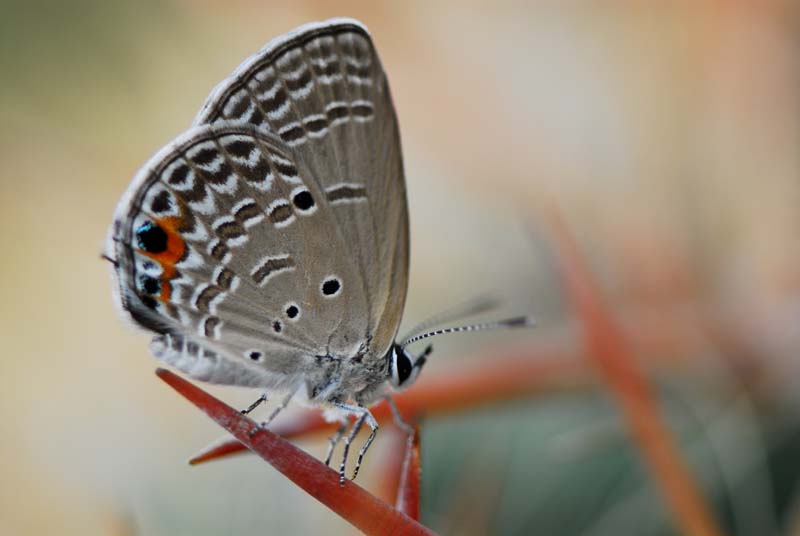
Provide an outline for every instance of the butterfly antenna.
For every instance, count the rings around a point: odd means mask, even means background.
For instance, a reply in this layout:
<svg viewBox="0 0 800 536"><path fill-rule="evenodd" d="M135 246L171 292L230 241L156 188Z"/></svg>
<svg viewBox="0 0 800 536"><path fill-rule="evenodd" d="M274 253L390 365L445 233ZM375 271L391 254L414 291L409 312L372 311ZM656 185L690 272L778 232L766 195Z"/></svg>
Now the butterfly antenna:
<svg viewBox="0 0 800 536"><path fill-rule="evenodd" d="M498 299L487 296L480 296L446 310L428 318L415 326L406 333L401 339L407 340L438 325L492 310L498 308L501 302Z"/></svg>
<svg viewBox="0 0 800 536"><path fill-rule="evenodd" d="M483 323L463 326L443 328L427 332L413 336L403 341L399 346L402 348L419 341L431 337L451 333L485 330L504 328L533 327L535 323L532 318L525 316L521 316L488 323Z"/></svg>

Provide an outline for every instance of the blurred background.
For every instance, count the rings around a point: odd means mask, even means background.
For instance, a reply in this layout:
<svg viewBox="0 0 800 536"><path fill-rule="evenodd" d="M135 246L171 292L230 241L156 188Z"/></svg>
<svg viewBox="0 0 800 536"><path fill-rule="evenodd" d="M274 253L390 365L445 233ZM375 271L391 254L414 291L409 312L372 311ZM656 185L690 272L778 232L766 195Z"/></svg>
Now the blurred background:
<svg viewBox="0 0 800 536"><path fill-rule="evenodd" d="M560 286L546 216L555 206L576 236L609 303L637 342L638 362L655 382L671 429L727 534L800 534L800 388L800 18L795 2L543 2L377 2L135 1L5 1L0 1L0 252L2 358L0 364L0 531L4 534L161 534L353 533L354 529L250 455L192 468L185 459L219 435L219 429L154 377L145 334L124 327L113 310L108 267L99 258L115 204L139 166L189 124L212 87L271 38L306 22L342 15L361 19L370 29L389 77L403 137L412 226L412 267L406 322L412 322L487 291L505 299L504 312L532 312L540 326L529 333L492 333L440 339L426 375L443 375L469 365L491 366L492 356L511 347L535 354L542 341L576 342L574 314ZM598 380L424 422L422 522L445 534L678 534L679 529L653 483L606 387ZM362 485L376 487L388 450L380 436L360 475ZM243 407L258 395L244 389L211 389L229 403ZM324 437L299 443L316 456L324 454Z"/></svg>

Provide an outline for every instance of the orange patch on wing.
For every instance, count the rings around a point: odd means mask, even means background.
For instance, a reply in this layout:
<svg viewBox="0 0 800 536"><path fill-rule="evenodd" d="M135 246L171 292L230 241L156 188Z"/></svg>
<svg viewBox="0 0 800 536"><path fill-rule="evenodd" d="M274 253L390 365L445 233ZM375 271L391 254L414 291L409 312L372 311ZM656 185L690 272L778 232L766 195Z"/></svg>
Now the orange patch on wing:
<svg viewBox="0 0 800 536"><path fill-rule="evenodd" d="M170 282L177 274L176 263L183 258L186 252L186 245L178 229L182 222L180 217L170 216L158 219L154 219L154 223L160 227L167 235L167 247L163 252L157 253L153 253L139 250L140 252L158 262L162 266L161 285L161 292L159 299L163 301L169 301L171 294L171 286Z"/></svg>

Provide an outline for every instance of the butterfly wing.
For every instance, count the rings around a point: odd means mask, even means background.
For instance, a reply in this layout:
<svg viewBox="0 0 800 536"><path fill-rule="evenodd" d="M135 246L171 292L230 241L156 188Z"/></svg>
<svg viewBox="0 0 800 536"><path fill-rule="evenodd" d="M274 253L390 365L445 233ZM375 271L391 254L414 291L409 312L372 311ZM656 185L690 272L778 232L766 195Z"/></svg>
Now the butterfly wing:
<svg viewBox="0 0 800 536"><path fill-rule="evenodd" d="M319 356L382 356L395 336L406 293L408 253L408 222L397 126L384 75L365 29L354 23L341 21L307 26L268 45L219 86L204 107L195 126L152 159L138 174L119 206L110 235L119 285L119 303L135 322L160 334L153 340L153 353L194 377L220 383L269 386L289 384L311 369ZM243 107L232 104L245 86L248 90L247 121L232 112ZM274 98L267 104L257 99L267 92ZM256 108L266 121L256 121Z"/></svg>
<svg viewBox="0 0 800 536"><path fill-rule="evenodd" d="M398 125L386 77L368 32L359 22L349 19L334 20L306 25L269 43L264 49L243 63L232 75L217 86L196 119L195 124L226 122L251 125L276 134L291 148L301 169L316 181L325 194L337 225L346 238L347 248L339 253L355 258L368 305L368 329L374 354L382 356L393 341L405 303L408 273L408 214ZM346 312L345 323L357 320L365 311Z"/></svg>

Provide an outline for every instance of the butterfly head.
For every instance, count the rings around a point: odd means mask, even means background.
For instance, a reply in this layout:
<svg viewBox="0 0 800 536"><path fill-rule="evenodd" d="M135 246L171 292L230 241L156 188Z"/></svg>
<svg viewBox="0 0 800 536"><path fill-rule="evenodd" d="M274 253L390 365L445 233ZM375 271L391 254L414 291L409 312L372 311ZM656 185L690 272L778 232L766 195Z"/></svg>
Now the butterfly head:
<svg viewBox="0 0 800 536"><path fill-rule="evenodd" d="M415 358L404 348L398 344L393 344L389 351L389 368L390 376L389 380L392 386L396 390L401 390L406 388L413 384L432 350L432 346L428 345L421 355Z"/></svg>
<svg viewBox="0 0 800 536"><path fill-rule="evenodd" d="M502 328L530 327L534 325L533 320L527 316L515 317L493 322L444 328L431 331L420 329L439 322L443 319L454 315L447 313L425 322L415 330L416 334L407 337L399 343L394 343L389 350L386 357L389 363L389 382L395 390L402 390L413 384L432 351L432 346L428 345L422 353L416 358L406 349L409 345L427 338L452 333ZM469 312L477 308L470 303ZM483 308L483 303L479 304Z"/></svg>

